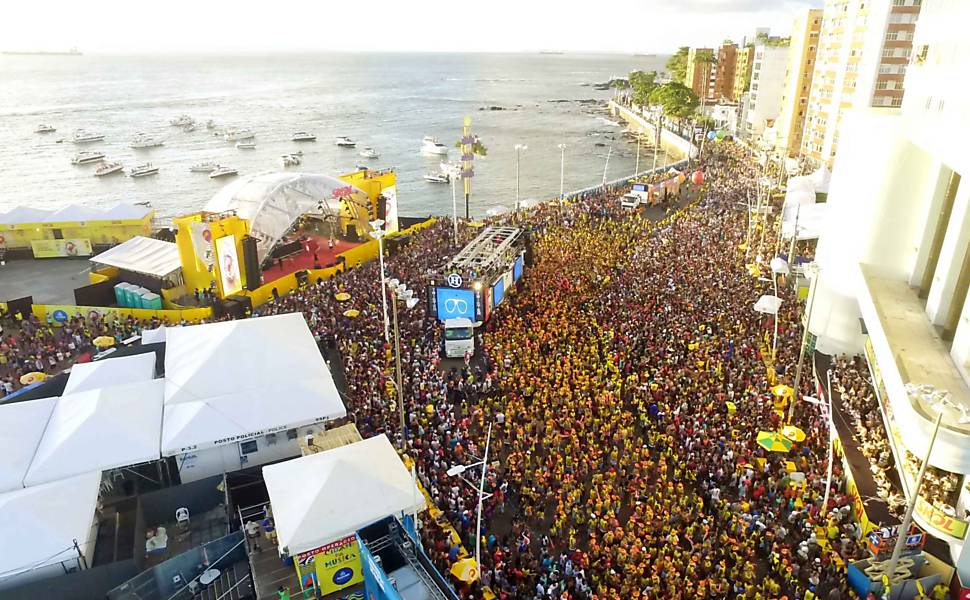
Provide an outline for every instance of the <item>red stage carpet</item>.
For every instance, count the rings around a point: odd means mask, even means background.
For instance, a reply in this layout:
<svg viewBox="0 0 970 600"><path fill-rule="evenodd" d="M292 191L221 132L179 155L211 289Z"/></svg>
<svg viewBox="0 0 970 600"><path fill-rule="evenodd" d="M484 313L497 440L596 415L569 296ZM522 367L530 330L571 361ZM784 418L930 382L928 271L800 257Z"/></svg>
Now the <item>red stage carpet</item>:
<svg viewBox="0 0 970 600"><path fill-rule="evenodd" d="M299 270L312 269L317 265L323 268L334 265L337 259L337 254L347 251L360 244L337 239L333 249L328 248L328 238L322 237L312 237L303 244L303 250L297 254L282 258L282 266L279 259L275 259L263 271L263 282L267 283Z"/></svg>

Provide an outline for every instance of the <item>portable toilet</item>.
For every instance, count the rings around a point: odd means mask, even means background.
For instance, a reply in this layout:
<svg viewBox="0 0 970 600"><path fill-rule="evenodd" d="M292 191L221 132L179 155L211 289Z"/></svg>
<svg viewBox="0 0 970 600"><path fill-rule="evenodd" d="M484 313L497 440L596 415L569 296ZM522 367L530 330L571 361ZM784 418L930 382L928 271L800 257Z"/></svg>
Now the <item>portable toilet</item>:
<svg viewBox="0 0 970 600"><path fill-rule="evenodd" d="M126 282L122 282L114 285L114 291L116 302L119 306L127 306L127 302L126 289L132 285Z"/></svg>
<svg viewBox="0 0 970 600"><path fill-rule="evenodd" d="M141 307L147 309L158 310L162 310L162 299L159 295L149 291L141 296Z"/></svg>
<svg viewBox="0 0 970 600"><path fill-rule="evenodd" d="M136 285L131 285L126 291L126 297L127 301L126 306L130 308L140 308L140 297L146 290Z"/></svg>

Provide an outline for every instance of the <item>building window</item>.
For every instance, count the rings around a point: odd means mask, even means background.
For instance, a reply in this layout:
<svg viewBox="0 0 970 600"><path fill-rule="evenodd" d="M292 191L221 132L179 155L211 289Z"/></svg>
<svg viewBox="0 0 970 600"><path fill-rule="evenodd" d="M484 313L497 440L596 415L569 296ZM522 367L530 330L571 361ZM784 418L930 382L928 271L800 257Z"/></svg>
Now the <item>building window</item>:
<svg viewBox="0 0 970 600"><path fill-rule="evenodd" d="M886 41L896 41L898 37L899 32L895 31L891 31L886 34L885 40L886 38Z"/></svg>
<svg viewBox="0 0 970 600"><path fill-rule="evenodd" d="M887 81L878 81L876 84L876 89L879 90L883 90L887 89Z"/></svg>
<svg viewBox="0 0 970 600"><path fill-rule="evenodd" d="M891 97L890 103L892 107L901 107L902 103L902 98L901 96Z"/></svg>
<svg viewBox="0 0 970 600"><path fill-rule="evenodd" d="M240 452L242 455L246 455L254 453L258 451L257 440L250 440L249 441L241 442L239 448L240 446Z"/></svg>

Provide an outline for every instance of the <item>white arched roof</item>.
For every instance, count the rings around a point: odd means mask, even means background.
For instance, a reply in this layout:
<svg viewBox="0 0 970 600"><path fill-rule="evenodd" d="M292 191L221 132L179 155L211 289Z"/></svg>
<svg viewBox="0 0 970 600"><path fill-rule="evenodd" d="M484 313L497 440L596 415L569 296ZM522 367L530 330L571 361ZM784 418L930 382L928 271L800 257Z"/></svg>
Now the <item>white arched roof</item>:
<svg viewBox="0 0 970 600"><path fill-rule="evenodd" d="M263 172L241 177L228 184L212 197L203 210L211 212L235 211L237 215L250 221L251 235L256 238L259 257L262 261L282 237L303 214L317 212L318 205L323 202L325 211L336 213L340 201L334 197L334 190L351 187L353 199L362 206L368 206L368 197L364 192L339 179L327 175L285 172ZM367 214L361 214L358 231L363 234Z"/></svg>

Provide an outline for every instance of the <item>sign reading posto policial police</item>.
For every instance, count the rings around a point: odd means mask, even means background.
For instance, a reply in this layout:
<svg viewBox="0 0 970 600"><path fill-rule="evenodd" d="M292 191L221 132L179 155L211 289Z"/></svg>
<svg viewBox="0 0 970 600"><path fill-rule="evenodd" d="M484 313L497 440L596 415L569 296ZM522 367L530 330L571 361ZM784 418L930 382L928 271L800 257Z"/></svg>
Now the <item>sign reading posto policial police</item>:
<svg viewBox="0 0 970 600"><path fill-rule="evenodd" d="M449 286L453 288L460 288L463 283L463 279L460 273L452 273L447 276L446 280Z"/></svg>

